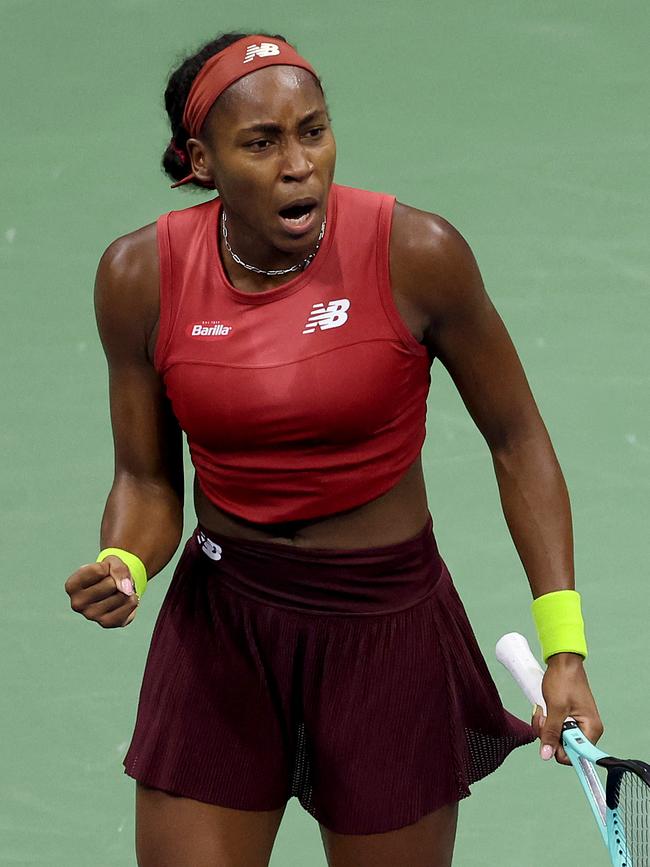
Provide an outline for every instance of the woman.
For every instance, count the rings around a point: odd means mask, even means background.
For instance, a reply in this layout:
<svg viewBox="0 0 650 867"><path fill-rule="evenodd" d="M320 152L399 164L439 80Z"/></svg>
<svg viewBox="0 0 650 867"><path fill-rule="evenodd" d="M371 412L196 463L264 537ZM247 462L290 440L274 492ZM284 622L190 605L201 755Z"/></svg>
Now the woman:
<svg viewBox="0 0 650 867"><path fill-rule="evenodd" d="M496 769L512 749L539 737L559 763L568 764L558 740L562 720L572 714L594 742L604 731L582 665L587 652L575 607L570 509L563 477L512 343L484 290L472 253L459 233L441 217L395 202L393 197L334 185L335 143L321 86L314 69L279 36L227 33L202 48L172 73L165 96L173 135L162 162L173 180L218 190L218 198L170 214L111 243L99 263L96 285L97 323L108 361L117 470L100 529L104 551L65 582L74 610L110 629L133 621L146 580L167 565L181 540L183 496L181 430L186 431L195 471L194 497L198 526L187 541L156 624L144 677L136 727L124 768L137 782L136 830L138 862L143 867L266 866L287 800L293 794L319 822L328 861L334 867L440 867L451 864L459 800L470 794L468 785ZM546 640L544 692L549 715L543 726L538 710L530 727L504 710L434 539L420 460L430 368L435 356L446 366L491 451L506 519L535 598L551 605L542 628L557 627L556 599L573 606L572 634Z"/></svg>

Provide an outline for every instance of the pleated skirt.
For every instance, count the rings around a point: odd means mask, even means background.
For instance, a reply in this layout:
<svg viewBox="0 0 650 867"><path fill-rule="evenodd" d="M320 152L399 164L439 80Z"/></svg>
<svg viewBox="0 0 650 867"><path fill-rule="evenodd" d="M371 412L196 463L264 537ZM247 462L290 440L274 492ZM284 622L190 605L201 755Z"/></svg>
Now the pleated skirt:
<svg viewBox="0 0 650 867"><path fill-rule="evenodd" d="M189 798L230 808L260 811L278 809L293 797L326 828L342 834L380 833L406 826L444 805L470 796L470 785L496 770L512 750L536 739L530 725L505 711L446 565L439 554L430 517L419 534L399 544L354 550L306 549L290 545L211 536L199 525L186 542L157 619L145 667L132 742L124 759L125 773L146 785Z"/></svg>

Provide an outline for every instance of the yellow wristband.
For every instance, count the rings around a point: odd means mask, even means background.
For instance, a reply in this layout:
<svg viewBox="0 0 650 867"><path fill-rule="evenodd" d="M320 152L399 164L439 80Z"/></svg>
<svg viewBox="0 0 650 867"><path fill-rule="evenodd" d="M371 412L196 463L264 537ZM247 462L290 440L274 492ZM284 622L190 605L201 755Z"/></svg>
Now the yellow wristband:
<svg viewBox="0 0 650 867"><path fill-rule="evenodd" d="M574 590L560 590L545 594L533 600L531 607L545 663L551 655L562 652L573 652L587 658L587 648L582 615L580 594Z"/></svg>
<svg viewBox="0 0 650 867"><path fill-rule="evenodd" d="M133 581L135 592L139 599L145 591L147 583L147 573L144 564L138 556L119 548L110 547L102 550L98 556L96 562L100 562L110 555L114 555L120 558L129 569Z"/></svg>

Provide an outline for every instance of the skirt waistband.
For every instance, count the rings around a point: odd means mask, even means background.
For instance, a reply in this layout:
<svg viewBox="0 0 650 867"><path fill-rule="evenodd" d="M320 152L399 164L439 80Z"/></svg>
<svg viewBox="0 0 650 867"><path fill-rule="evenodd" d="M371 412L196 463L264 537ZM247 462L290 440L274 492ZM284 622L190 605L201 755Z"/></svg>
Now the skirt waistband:
<svg viewBox="0 0 650 867"><path fill-rule="evenodd" d="M392 613L415 605L432 593L445 567L434 538L432 518L430 514L427 522L416 535L402 542L384 546L356 549L307 548L280 543L243 539L211 534L199 523L188 543L192 546L195 560L201 564L201 572L240 593L264 603L321 614L367 614Z"/></svg>

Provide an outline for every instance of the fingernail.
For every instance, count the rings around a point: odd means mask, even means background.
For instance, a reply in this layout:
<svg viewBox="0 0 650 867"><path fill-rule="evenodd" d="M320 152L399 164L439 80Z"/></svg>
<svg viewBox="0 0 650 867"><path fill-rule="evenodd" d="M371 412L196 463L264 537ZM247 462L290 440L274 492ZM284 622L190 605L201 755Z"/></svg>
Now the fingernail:
<svg viewBox="0 0 650 867"><path fill-rule="evenodd" d="M124 593L128 595L133 595L134 589L131 580L127 578L121 580L121 586Z"/></svg>
<svg viewBox="0 0 650 867"><path fill-rule="evenodd" d="M542 759L546 761L552 758L553 754L553 750L552 746L548 745L544 745L541 749L540 754Z"/></svg>

